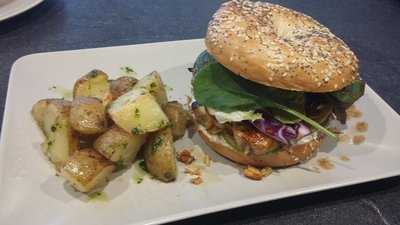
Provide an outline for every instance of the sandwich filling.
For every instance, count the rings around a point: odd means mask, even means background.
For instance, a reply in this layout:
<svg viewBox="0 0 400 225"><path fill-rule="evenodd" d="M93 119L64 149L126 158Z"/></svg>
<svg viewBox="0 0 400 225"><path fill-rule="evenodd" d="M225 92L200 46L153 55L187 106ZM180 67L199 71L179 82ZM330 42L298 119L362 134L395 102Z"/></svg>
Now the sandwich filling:
<svg viewBox="0 0 400 225"><path fill-rule="evenodd" d="M335 134L326 127L332 117L343 123L347 122L345 110L363 95L365 83L359 79L354 80L351 84L338 91L323 93L315 93L286 90L267 86L245 79L235 74L216 61L208 52L204 51L198 57L191 71L194 75L192 83L195 100L191 105L197 121L211 134L218 135L235 150L257 155L279 151L283 146L300 144L318 138L322 135L336 138Z"/></svg>

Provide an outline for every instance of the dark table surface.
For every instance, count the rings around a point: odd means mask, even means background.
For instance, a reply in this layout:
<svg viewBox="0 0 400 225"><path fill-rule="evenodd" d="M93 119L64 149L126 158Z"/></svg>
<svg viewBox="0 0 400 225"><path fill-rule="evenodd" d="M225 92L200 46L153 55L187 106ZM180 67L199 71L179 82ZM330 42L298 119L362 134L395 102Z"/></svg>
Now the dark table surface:
<svg viewBox="0 0 400 225"><path fill-rule="evenodd" d="M0 23L0 97L1 117L3 113L10 69L13 62L20 57L31 53L86 48L164 41L199 38L203 37L210 17L222 1L210 0L93 0L47 0L36 8L21 15ZM396 111L400 112L400 29L400 0L344 0L340 1L324 0L284 0L275 2L303 12L315 18L328 27L346 42L356 53L360 60L362 76L372 88L388 102ZM235 209L180 221L177 224L324 224L400 224L400 176L375 182L328 191Z"/></svg>

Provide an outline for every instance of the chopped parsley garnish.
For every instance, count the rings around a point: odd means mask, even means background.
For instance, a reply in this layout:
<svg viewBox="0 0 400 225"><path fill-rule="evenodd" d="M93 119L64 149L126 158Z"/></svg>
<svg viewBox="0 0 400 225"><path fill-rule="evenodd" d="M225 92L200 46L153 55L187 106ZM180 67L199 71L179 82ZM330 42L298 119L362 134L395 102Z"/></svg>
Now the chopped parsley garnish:
<svg viewBox="0 0 400 225"><path fill-rule="evenodd" d="M164 88L168 91L173 91L173 88L167 85L164 85Z"/></svg>
<svg viewBox="0 0 400 225"><path fill-rule="evenodd" d="M129 74L136 74L136 73L131 67L125 66L120 68L124 73Z"/></svg>
<svg viewBox="0 0 400 225"><path fill-rule="evenodd" d="M50 140L47 142L47 146L49 147L55 142Z"/></svg>
<svg viewBox="0 0 400 225"><path fill-rule="evenodd" d="M141 130L137 127L136 127L131 130L132 134L137 135L141 133Z"/></svg>
<svg viewBox="0 0 400 225"><path fill-rule="evenodd" d="M89 192L88 197L92 199L98 197L102 195L102 193L100 192L92 192L94 193L90 193Z"/></svg>
<svg viewBox="0 0 400 225"><path fill-rule="evenodd" d="M126 166L123 161L124 160L120 160L116 162L115 161L116 171L118 171L122 170L126 168Z"/></svg>
<svg viewBox="0 0 400 225"><path fill-rule="evenodd" d="M160 128L162 128L166 126L167 125L168 125L170 124L166 124L164 120L162 120L161 122L160 120L159 127Z"/></svg>
<svg viewBox="0 0 400 225"><path fill-rule="evenodd" d="M139 118L140 116L140 111L137 107L135 110L135 118Z"/></svg>
<svg viewBox="0 0 400 225"><path fill-rule="evenodd" d="M138 164L141 169L147 172L148 171L144 160L141 160Z"/></svg>
<svg viewBox="0 0 400 225"><path fill-rule="evenodd" d="M154 153L159 150L159 148L163 143L163 139L160 137L156 137L156 138L152 144L152 153Z"/></svg>
<svg viewBox="0 0 400 225"><path fill-rule="evenodd" d="M133 166L134 170L133 171L133 177L132 177L135 183L138 184L142 183L146 175L147 176L148 176L146 167L145 163L143 159L136 161Z"/></svg>
<svg viewBox="0 0 400 225"><path fill-rule="evenodd" d="M94 78L98 75L100 71L96 70L91 70L93 71L89 72L88 77L90 78Z"/></svg>

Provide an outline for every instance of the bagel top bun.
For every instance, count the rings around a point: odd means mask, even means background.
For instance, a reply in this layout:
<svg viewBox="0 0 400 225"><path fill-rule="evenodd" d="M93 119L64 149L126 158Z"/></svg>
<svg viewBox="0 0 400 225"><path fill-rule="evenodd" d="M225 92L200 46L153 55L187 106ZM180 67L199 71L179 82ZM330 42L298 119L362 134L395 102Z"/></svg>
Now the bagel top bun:
<svg viewBox="0 0 400 225"><path fill-rule="evenodd" d="M344 42L333 34L325 27L310 17L290 9L277 5L264 2L254 2L246 0L234 0L224 3L221 7L213 16L209 24L205 41L208 52L220 63L233 72L245 78L264 85L289 90L312 92L329 92L341 89L349 84L358 77L358 61L355 55Z"/></svg>

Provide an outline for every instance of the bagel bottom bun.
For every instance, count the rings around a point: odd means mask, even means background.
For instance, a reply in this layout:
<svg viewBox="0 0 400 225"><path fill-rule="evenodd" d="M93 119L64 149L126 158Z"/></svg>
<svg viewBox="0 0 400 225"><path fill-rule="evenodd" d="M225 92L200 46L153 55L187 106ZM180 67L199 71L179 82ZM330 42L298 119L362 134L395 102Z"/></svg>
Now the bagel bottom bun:
<svg viewBox="0 0 400 225"><path fill-rule="evenodd" d="M298 164L307 160L311 158L315 155L319 148L320 144L321 138L313 139L308 142L291 146L286 146L281 150L277 152L263 155L255 155L245 154L244 152L240 152L234 149L222 138L217 135L209 134L206 129L199 124L198 131L199 134L206 144L219 154L239 164L248 165L256 167L286 167Z"/></svg>

